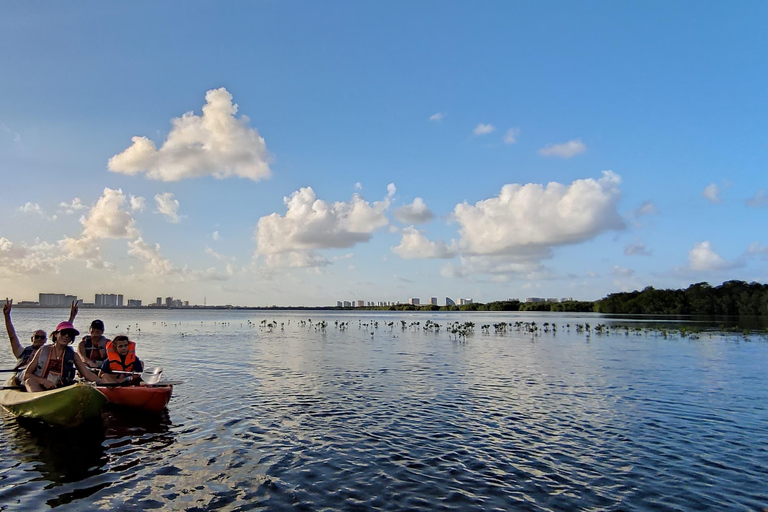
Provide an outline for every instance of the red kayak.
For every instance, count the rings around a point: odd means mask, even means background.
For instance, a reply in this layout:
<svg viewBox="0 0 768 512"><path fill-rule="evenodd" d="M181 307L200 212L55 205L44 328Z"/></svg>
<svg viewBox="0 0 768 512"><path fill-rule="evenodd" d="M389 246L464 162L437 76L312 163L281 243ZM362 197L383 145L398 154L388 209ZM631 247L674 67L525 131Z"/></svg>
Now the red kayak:
<svg viewBox="0 0 768 512"><path fill-rule="evenodd" d="M136 385L132 386L118 386L114 387L98 386L97 389L105 395L110 403L131 407L158 413L162 411L168 403L171 397L173 389L172 385L149 386L141 385Z"/></svg>

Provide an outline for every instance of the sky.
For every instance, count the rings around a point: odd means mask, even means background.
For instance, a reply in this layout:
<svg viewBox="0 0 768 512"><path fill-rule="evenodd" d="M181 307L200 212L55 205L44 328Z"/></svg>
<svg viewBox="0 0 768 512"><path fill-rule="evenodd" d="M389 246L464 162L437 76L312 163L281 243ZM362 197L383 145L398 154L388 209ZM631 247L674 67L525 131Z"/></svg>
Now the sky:
<svg viewBox="0 0 768 512"><path fill-rule="evenodd" d="M728 280L768 282L768 36L764 29L768 2L549 2L375 2L330 1L44 2L5 1L0 8L0 296L36 301L39 292L73 294L93 303L95 293L117 293L146 303L167 295L196 304L307 306L335 305L337 300L396 301L470 298L477 302L534 297L596 300L610 293L646 288L683 288L703 280L716 285Z"/></svg>

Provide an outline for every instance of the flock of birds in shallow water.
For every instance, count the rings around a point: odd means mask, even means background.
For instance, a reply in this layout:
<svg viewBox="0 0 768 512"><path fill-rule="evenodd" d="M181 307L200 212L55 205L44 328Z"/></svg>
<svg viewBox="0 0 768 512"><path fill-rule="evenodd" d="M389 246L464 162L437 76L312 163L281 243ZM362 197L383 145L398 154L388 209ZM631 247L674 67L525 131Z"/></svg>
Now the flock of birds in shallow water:
<svg viewBox="0 0 768 512"><path fill-rule="evenodd" d="M584 336L588 339L593 335L624 335L651 336L667 338L676 337L698 340L704 334L711 336L713 332L703 330L695 326L683 325L672 328L658 326L638 325L574 323L557 324L553 322L515 321L479 325L481 334L503 335L509 332L530 335L532 339L545 335L556 336L558 331L573 332ZM419 331L437 334L444 332L454 341L465 341L475 333L475 322L447 322L443 325L430 319L423 321L386 321L358 319L357 330L367 332L373 339L380 330L387 330L397 339L396 328L400 331ZM332 325L326 320L316 321L310 318L295 321L294 325L301 329L324 333L330 328L342 331L350 329L350 321L335 320ZM264 319L257 323L246 318L246 323L234 321L234 324L270 333L277 330L284 331L286 327L291 325L291 319L284 321ZM154 321L153 326L181 328L182 322ZM130 334L133 325L134 332L141 332L139 323L125 325L125 334ZM214 326L218 328L233 326L232 321L213 321ZM730 331L740 335L747 341L752 332L748 331ZM189 332L180 332L181 337L189 336ZM205 321L200 321L201 328L205 325ZM116 325L115 330L119 330L121 325ZM196 322L185 322L187 326ZM721 328L720 332L729 330ZM195 332L201 330L194 327Z"/></svg>

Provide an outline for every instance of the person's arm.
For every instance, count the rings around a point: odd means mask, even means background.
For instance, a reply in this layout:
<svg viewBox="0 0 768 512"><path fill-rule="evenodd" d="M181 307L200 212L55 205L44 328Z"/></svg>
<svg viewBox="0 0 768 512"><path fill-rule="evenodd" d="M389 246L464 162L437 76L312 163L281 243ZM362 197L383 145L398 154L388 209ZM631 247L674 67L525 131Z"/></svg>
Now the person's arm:
<svg viewBox="0 0 768 512"><path fill-rule="evenodd" d="M92 367L93 363L87 356L85 352L85 336L78 344L76 352L77 354L82 360L86 365Z"/></svg>
<svg viewBox="0 0 768 512"><path fill-rule="evenodd" d="M75 354L74 362L78 371L82 377L91 382L99 384L101 383L101 379L87 367L83 360L79 355L80 354Z"/></svg>
<svg viewBox="0 0 768 512"><path fill-rule="evenodd" d="M39 359L42 349L42 348L37 350L32 360L27 367L22 378L22 382L31 381L36 383L44 389L53 389L56 387L54 383L46 379L36 376L34 373L39 363Z"/></svg>
<svg viewBox="0 0 768 512"><path fill-rule="evenodd" d="M135 372L143 372L143 364L141 360L137 357L136 356L133 368L134 373Z"/></svg>
<svg viewBox="0 0 768 512"><path fill-rule="evenodd" d="M5 303L3 306L3 312L7 333L9 338L12 351L17 360L23 354L23 348L17 336L11 320L12 299L6 299Z"/></svg>
<svg viewBox="0 0 768 512"><path fill-rule="evenodd" d="M73 323L78 312L78 308L77 301L72 301L70 312L69 323Z"/></svg>

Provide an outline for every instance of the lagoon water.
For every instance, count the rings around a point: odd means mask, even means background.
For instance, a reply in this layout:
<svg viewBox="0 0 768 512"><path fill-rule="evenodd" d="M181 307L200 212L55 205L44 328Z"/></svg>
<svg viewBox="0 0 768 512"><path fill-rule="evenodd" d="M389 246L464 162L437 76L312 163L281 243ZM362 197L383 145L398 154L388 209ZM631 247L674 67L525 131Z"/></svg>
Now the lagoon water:
<svg viewBox="0 0 768 512"><path fill-rule="evenodd" d="M166 378L186 381L176 388L166 415L149 417L119 410L106 411L96 424L70 431L23 423L3 411L0 423L0 510L456 510L762 510L768 506L768 340L763 336L703 334L697 339L656 331L614 329L608 334L576 332L576 323L630 324L594 315L511 313L311 312L187 310L82 310L75 325L83 331L94 317L104 319L109 337L128 331L147 367L163 366ZM13 320L23 342L36 327L50 330L68 314L64 309L14 309ZM535 320L540 329L537 335L515 330L482 332L481 324ZM445 329L452 322L475 322L474 334L458 340ZM14 364L5 340L0 355L3 369ZM423 330L427 319L441 324L440 332ZM542 332L544 322L557 324L557 331ZM321 320L329 323L324 332L316 326ZM347 330L336 327L335 322L349 322Z"/></svg>

